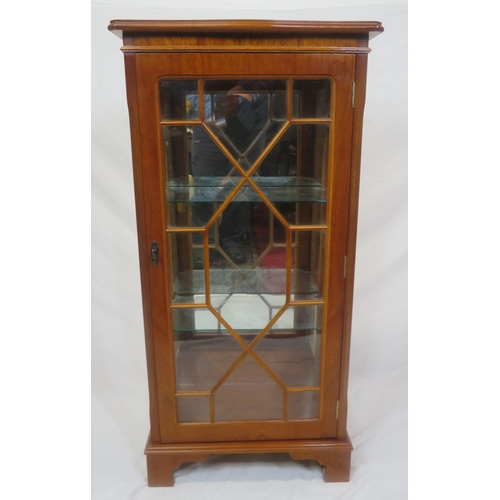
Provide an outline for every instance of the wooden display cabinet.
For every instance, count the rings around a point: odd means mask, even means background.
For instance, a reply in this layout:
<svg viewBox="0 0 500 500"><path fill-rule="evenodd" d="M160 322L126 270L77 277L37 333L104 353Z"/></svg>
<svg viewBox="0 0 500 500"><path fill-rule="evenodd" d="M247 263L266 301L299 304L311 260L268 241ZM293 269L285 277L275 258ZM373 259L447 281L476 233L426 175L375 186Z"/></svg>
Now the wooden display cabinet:
<svg viewBox="0 0 500 500"><path fill-rule="evenodd" d="M203 461L211 454L285 452L298 460L313 459L325 466L324 481L348 481L352 446L346 430L348 362L349 358L362 123L370 36L384 31L379 22L169 21L112 20L109 29L122 37L131 132L149 387L151 431L146 448L149 486L173 486L173 472L182 462Z"/></svg>

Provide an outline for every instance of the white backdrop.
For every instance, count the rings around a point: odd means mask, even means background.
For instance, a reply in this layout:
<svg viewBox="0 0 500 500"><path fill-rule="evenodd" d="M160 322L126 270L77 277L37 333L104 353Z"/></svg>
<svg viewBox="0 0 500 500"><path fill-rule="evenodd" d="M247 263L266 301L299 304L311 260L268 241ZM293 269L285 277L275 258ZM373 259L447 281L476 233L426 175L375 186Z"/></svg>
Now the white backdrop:
<svg viewBox="0 0 500 500"><path fill-rule="evenodd" d="M405 1L349 0L216 1L209 5L202 0L178 1L101 0L92 4L92 500L207 499L317 499L400 500L407 497L407 7ZM321 467L314 462L295 462L285 455L232 456L212 457L205 463L184 465L175 474L175 487L171 489L154 489L146 487L146 463L143 451L149 428L147 388L130 144L121 40L106 29L110 19L210 19L234 18L333 20L369 20L382 22L386 31L372 40L369 58L367 96L365 109L350 379L348 428L353 444L351 480L348 484L327 484L323 482Z"/></svg>

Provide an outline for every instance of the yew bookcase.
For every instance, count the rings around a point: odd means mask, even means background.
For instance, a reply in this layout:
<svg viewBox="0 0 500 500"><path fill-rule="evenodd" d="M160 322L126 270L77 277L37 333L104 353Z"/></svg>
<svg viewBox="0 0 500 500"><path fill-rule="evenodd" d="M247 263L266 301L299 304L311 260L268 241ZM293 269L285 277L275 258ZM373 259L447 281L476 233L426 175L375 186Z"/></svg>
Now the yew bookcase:
<svg viewBox="0 0 500 500"><path fill-rule="evenodd" d="M185 462L204 461L210 454L259 453L288 453L296 460L314 459L325 467L324 481L348 481L352 446L347 431L347 395L362 126L370 38L384 30L379 22L180 21L113 20L108 29L122 38L130 122L150 404L150 435L145 449L149 486L173 486L173 471Z"/></svg>

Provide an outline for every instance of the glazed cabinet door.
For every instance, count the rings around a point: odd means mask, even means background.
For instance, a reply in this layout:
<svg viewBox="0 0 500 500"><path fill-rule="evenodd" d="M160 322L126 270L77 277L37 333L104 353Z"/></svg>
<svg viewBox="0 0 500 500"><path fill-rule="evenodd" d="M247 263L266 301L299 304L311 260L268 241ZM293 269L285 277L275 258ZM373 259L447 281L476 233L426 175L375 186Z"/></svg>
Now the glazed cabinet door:
<svg viewBox="0 0 500 500"><path fill-rule="evenodd" d="M150 387L153 434L162 443L335 437L337 430L336 410L339 391L344 293L344 257L346 253L352 126L351 92L356 55L227 53L146 53L127 56L131 118L136 123L134 148L139 222L143 264L142 272L149 318Z"/></svg>

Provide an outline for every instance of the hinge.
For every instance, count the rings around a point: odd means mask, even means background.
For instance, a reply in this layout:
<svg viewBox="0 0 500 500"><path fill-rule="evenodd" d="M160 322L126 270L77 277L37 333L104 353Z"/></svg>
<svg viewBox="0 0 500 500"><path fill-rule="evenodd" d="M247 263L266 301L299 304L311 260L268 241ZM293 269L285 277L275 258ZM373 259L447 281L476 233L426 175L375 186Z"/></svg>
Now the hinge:
<svg viewBox="0 0 500 500"><path fill-rule="evenodd" d="M351 102L351 106L354 110L355 104L355 89L356 83L354 80L352 83L352 91Z"/></svg>
<svg viewBox="0 0 500 500"><path fill-rule="evenodd" d="M336 404L336 420L338 420L339 410L339 401L337 401Z"/></svg>
<svg viewBox="0 0 500 500"><path fill-rule="evenodd" d="M344 280L346 278L347 266L347 256L344 256L344 263L343 272L343 276Z"/></svg>

